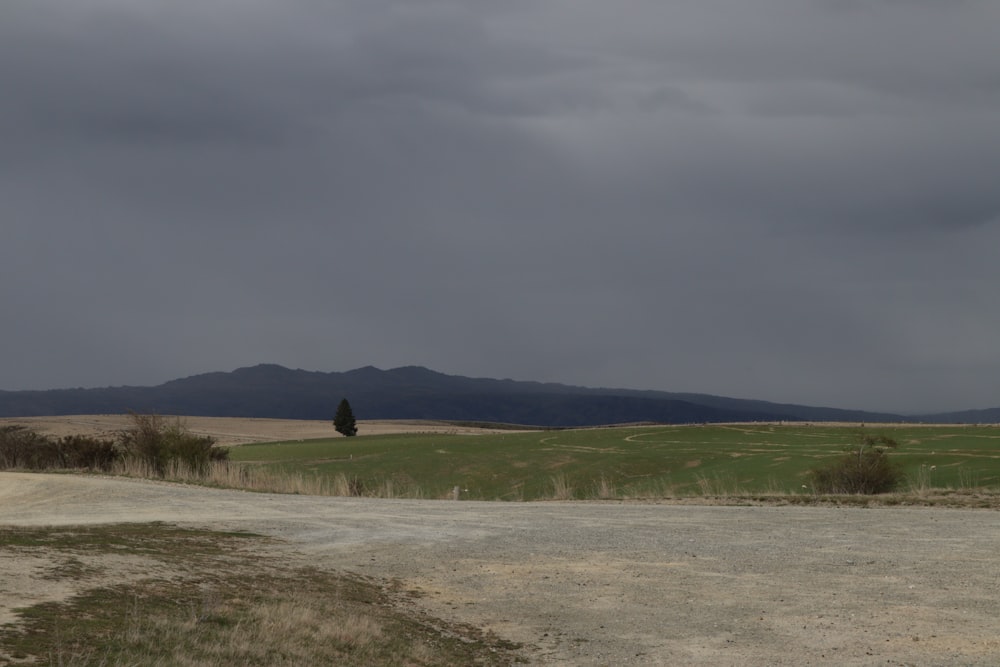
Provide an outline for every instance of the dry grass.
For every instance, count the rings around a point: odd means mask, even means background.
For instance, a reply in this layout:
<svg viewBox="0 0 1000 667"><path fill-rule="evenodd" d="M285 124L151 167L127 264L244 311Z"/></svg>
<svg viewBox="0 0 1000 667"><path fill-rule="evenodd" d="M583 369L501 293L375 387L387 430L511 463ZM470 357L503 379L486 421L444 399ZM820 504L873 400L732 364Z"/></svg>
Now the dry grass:
<svg viewBox="0 0 1000 667"><path fill-rule="evenodd" d="M151 466L142 461L131 459L115 464L112 474L138 478L161 479L175 482L199 484L224 488L233 488L259 492L341 497L364 497L421 499L425 497L423 490L411 481L388 478L375 483L364 484L359 480L340 472L332 476L318 475L300 471L288 471L275 468L249 465L226 461L213 462L203 469L192 468L179 461L170 462L162 476Z"/></svg>
<svg viewBox="0 0 1000 667"><path fill-rule="evenodd" d="M605 500L617 498L618 496L617 490L615 484L602 474L601 478L594 483L594 496L598 499Z"/></svg>
<svg viewBox="0 0 1000 667"><path fill-rule="evenodd" d="M697 476L697 485L701 496L710 497L739 496L749 495L745 489L741 488L736 480L717 476L711 477L704 475Z"/></svg>
<svg viewBox="0 0 1000 667"><path fill-rule="evenodd" d="M550 483L552 490L551 500L572 500L575 496L575 490L564 473L559 473L550 477Z"/></svg>
<svg viewBox="0 0 1000 667"><path fill-rule="evenodd" d="M116 649L57 647L54 653L59 664L71 667L94 665L137 665L191 667L231 665L305 665L327 660L344 661L353 656L373 654L372 648L384 635L382 624L371 616L339 611L328 603L307 594L292 600L263 600L243 610L237 609L235 603L210 596L199 606L192 605L173 614L147 610L139 599L135 598L125 605L122 627L113 641ZM417 649L421 655L426 655L425 646Z"/></svg>
<svg viewBox="0 0 1000 667"><path fill-rule="evenodd" d="M42 603L20 609L18 623L0 627L0 664L45 664L63 667L106 666L218 667L231 665L287 667L305 665L362 665L378 667L401 665L508 665L517 662L510 645L470 628L423 616L400 603L402 593L394 584L293 565L262 552L254 538L154 526L130 525L49 531L45 529L15 529L2 535L0 553L34 551L70 555L80 552L118 555L123 551L141 551L150 562L151 574L108 586L106 580L94 586L68 572L60 574L77 593L62 601Z"/></svg>
<svg viewBox="0 0 1000 667"><path fill-rule="evenodd" d="M582 495L563 472L549 477L549 494L541 499L563 501L576 499L642 501L712 504L823 504L875 506L882 505L913 505L1000 508L1000 490L973 485L974 477L957 489L933 486L933 470L929 466L910 478L905 491L874 495L822 494L807 486L798 492L783 491L775 482L765 491L748 491L733 478L699 476L697 490L682 490L667 477L650 479L647 483L620 489L604 475L593 481ZM130 461L116 466L113 474L264 492L324 496L422 499L428 497L421 488L410 480L387 479L365 485L359 480L340 473L331 477L223 461L212 463L205 473L189 469L181 463L173 463L162 478L142 462ZM500 499L510 501L524 501L523 486L513 485L510 492ZM445 498L453 498L450 492Z"/></svg>
<svg viewBox="0 0 1000 667"><path fill-rule="evenodd" d="M292 599L276 598L263 599L243 608L244 600L220 597L209 592L198 605L174 614L145 613L139 600L132 604L122 631L127 657L116 658L114 664L175 665L182 667L201 667L207 665L294 665L317 664L317 660L344 660L351 656L372 655L373 644L382 640L384 633L382 622L372 617L341 609L332 601L303 590ZM88 659L78 664L92 664Z"/></svg>
<svg viewBox="0 0 1000 667"><path fill-rule="evenodd" d="M213 462L204 470L194 469L179 461L170 462L162 478L151 466L140 460L130 459L115 465L111 473L124 476L155 479L264 492L327 496L352 496L363 495L359 484L342 473L332 477L312 475L298 471L290 472L272 468L248 466L227 461Z"/></svg>

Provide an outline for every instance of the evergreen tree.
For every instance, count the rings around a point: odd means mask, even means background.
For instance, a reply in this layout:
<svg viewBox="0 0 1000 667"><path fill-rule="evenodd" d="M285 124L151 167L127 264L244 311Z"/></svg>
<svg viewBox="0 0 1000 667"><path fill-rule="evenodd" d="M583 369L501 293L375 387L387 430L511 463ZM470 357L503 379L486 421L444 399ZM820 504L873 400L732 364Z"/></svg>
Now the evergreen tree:
<svg viewBox="0 0 1000 667"><path fill-rule="evenodd" d="M353 436L357 434L357 429L355 419L350 405L345 397L339 404L334 419L333 423L337 431L345 436Z"/></svg>

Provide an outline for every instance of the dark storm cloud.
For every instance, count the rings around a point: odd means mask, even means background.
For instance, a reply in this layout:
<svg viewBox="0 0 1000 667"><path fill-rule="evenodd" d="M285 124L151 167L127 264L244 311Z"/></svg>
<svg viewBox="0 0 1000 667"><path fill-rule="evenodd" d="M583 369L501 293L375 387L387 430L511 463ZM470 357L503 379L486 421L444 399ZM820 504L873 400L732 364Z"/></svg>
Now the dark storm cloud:
<svg viewBox="0 0 1000 667"><path fill-rule="evenodd" d="M986 1L713 0L667 3L647 1L345 2L18 0L0 5L0 196L5 204L0 299L8 313L0 388L159 382L179 375L268 361L321 370L417 363L456 373L739 395L787 401L905 410L998 406L998 365L991 347L1000 331L995 252L1000 236L1000 114L999 4Z"/></svg>

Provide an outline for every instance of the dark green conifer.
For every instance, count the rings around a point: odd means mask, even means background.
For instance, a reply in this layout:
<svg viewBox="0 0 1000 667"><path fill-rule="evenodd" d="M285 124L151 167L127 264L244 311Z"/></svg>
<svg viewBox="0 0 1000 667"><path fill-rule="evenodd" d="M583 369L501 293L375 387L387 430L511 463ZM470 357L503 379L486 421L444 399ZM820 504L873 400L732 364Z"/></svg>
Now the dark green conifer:
<svg viewBox="0 0 1000 667"><path fill-rule="evenodd" d="M357 434L357 429L354 415L348 401L345 397L339 404L335 415L333 424L338 432L346 436L353 436Z"/></svg>

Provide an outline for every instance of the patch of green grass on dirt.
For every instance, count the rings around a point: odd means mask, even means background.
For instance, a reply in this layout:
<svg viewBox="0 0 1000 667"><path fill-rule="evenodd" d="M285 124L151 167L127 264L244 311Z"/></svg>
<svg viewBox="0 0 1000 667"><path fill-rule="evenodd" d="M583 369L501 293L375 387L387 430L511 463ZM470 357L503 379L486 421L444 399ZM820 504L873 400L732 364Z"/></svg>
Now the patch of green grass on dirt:
<svg viewBox="0 0 1000 667"><path fill-rule="evenodd" d="M0 527L0 549L15 547L37 547L62 551L101 552L118 549L128 549L133 552L146 552L155 553L161 558L201 558L227 553L237 540L267 538L248 532L198 531L182 528L159 522L144 524L120 524L93 526L81 526L41 529L13 527Z"/></svg>
<svg viewBox="0 0 1000 667"><path fill-rule="evenodd" d="M516 646L471 627L446 623L408 608L400 583L360 578L294 564L255 549L267 541L251 535L188 530L166 525L118 525L95 527L47 529L3 528L0 532L0 554L57 556L135 553L165 566L159 573L125 583L83 587L66 600L36 604L17 610L19 621L0 627L0 666L26 663L68 666L113 665L250 665L269 666L319 664L370 665L509 665L517 662Z"/></svg>

